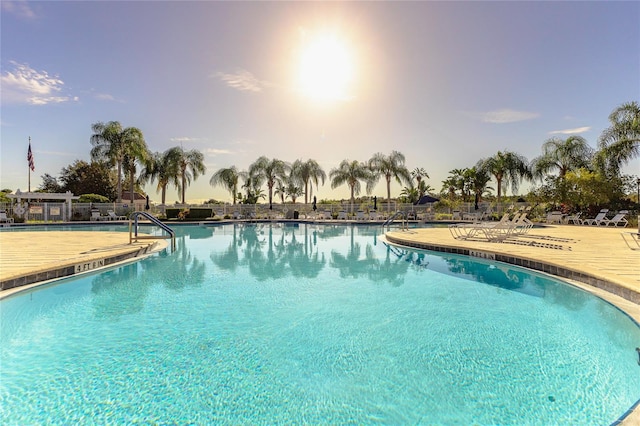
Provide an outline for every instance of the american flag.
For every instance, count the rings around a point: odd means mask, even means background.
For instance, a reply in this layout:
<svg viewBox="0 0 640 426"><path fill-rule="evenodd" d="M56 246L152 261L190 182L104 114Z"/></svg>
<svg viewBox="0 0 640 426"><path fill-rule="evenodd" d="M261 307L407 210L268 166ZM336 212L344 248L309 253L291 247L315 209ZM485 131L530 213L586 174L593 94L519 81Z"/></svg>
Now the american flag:
<svg viewBox="0 0 640 426"><path fill-rule="evenodd" d="M27 157L29 168L32 170L30 171L35 171L35 167L34 160L33 156L30 142L29 141L29 145Z"/></svg>

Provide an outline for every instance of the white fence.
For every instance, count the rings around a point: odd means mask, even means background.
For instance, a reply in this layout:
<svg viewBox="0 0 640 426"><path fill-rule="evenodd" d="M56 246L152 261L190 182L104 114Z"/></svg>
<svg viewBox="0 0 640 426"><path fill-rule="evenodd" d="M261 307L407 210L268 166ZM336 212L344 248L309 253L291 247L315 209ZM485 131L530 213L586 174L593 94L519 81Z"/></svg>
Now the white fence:
<svg viewBox="0 0 640 426"><path fill-rule="evenodd" d="M117 216L128 216L136 210L141 210L140 205L136 206L129 203L72 203L71 214L67 210L67 204L59 202L30 202L21 204L13 203L0 203L0 210L6 211L7 215L16 218L16 222L52 222L89 221L91 217L91 211L99 210L101 215L106 216L109 210L114 211ZM268 204L254 204L253 205L222 203L220 204L186 205L151 205L149 212L157 216L164 216L167 209L211 208L215 219L228 217L232 218L237 214L243 217L249 217L258 219L265 218L291 217L295 211L299 218L310 217L314 212L312 203L305 204L301 203L273 204L271 210ZM338 203L317 203L317 211L330 212L335 218L342 210L352 217L360 210L367 213L375 210L382 213L401 211L407 213L440 215L445 217L449 215L455 216L476 211L473 203L459 203L452 207L438 203L420 205L406 204L393 202L389 204L385 202L371 203L356 203L352 206L349 201ZM482 210L490 209L493 213L500 213L513 204L498 207L493 203L481 203L479 207ZM525 205L524 203L513 206L519 208Z"/></svg>

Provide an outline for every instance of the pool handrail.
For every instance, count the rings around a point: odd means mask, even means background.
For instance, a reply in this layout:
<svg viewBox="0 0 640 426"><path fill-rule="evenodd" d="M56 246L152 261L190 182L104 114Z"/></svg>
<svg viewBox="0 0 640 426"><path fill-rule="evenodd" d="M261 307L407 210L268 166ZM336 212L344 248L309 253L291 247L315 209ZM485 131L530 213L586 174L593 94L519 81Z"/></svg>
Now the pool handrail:
<svg viewBox="0 0 640 426"><path fill-rule="evenodd" d="M175 231L152 215L143 211L135 211L129 217L129 228L130 244L135 241L136 242L142 239L171 239L171 248L173 253L176 249L175 236ZM138 229L139 225L138 220L138 216L142 216L169 234L168 236L166 235L156 236L146 235L142 236L138 235Z"/></svg>
<svg viewBox="0 0 640 426"><path fill-rule="evenodd" d="M401 229L404 230L408 229L405 213L403 211L399 210L390 217L390 218L383 222L382 226L383 228L386 226L388 231L389 229L391 224L397 217L401 217L402 218L401 225Z"/></svg>

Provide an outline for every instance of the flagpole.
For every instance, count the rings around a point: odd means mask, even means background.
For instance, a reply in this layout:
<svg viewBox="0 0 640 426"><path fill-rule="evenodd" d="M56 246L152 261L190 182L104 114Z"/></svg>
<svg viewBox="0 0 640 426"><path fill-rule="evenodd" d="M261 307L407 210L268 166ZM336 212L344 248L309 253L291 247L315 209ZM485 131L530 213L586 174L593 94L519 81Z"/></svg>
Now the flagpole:
<svg viewBox="0 0 640 426"><path fill-rule="evenodd" d="M31 190L30 185L30 181L31 167L29 163L28 164L28 171L29 169L28 176L28 191L30 194ZM30 135L29 138L29 154L31 154L31 146L30 144L31 140Z"/></svg>

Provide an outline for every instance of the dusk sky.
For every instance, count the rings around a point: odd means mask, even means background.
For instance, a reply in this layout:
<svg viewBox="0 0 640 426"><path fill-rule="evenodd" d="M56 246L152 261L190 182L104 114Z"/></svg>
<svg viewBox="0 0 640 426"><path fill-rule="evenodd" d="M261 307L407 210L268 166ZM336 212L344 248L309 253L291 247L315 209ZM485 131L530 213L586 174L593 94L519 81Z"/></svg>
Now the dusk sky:
<svg viewBox="0 0 640 426"><path fill-rule="evenodd" d="M231 196L221 187L210 187L209 180L216 170L233 165L243 171L261 155L286 161L316 159L327 173L344 159L366 161L376 153L403 152L409 170L422 166L430 175L426 182L439 192L451 169L474 166L478 160L506 149L531 159L541 154L541 146L548 138L582 135L594 149L612 111L623 103L640 100L640 2L467 2L378 2L62 1L1 1L1 138L0 187L26 191L28 178L27 149L30 136L36 168L31 175L31 190L37 189L45 172L57 177L62 169L78 159L89 161L91 124L118 120L123 126L141 128L150 150L160 152L174 146L202 151L208 171L187 188L187 201L198 202L212 198L231 202ZM349 198L347 185L332 191L329 180L314 193L319 198ZM627 174L640 174L638 158L624 168ZM383 178L372 195L387 196ZM153 185L145 187L153 201L161 200ZM167 203L178 200L177 190L169 188ZM391 196L398 196L401 186L394 185Z"/></svg>

